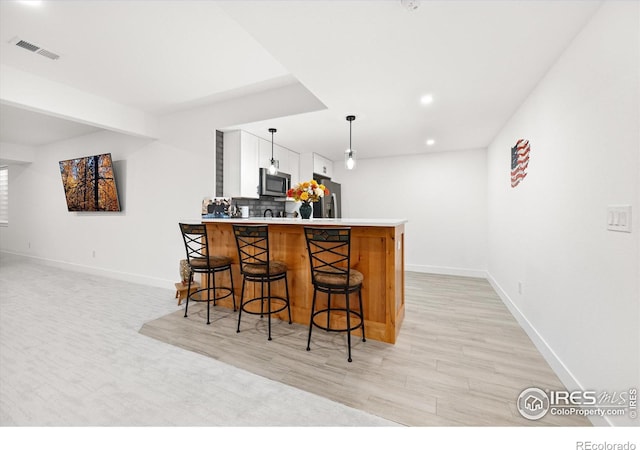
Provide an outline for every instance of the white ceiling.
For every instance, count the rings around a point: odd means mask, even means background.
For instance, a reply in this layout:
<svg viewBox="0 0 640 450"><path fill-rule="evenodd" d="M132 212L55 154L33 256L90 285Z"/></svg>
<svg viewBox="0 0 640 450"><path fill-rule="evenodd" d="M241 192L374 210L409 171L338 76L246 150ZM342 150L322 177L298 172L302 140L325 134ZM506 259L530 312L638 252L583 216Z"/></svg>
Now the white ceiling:
<svg viewBox="0 0 640 450"><path fill-rule="evenodd" d="M275 142L299 152L316 151L337 161L348 145L349 129L345 116L354 113L353 145L361 158L397 154L410 154L486 147L600 5L600 1L528 0L422 1L415 11L406 10L399 0L317 1L53 1L32 8L18 2L0 1L0 59L1 63L158 116L298 81L327 106L326 110L235 126L270 139L267 128L276 127ZM28 128L19 134L19 108L0 108L0 140L36 146L47 142L43 136L36 141ZM61 55L57 62L29 52L8 42L17 36ZM420 105L420 96L429 93L435 98L431 105ZM435 138L436 144L428 148L424 141ZM53 130L55 123L41 126Z"/></svg>

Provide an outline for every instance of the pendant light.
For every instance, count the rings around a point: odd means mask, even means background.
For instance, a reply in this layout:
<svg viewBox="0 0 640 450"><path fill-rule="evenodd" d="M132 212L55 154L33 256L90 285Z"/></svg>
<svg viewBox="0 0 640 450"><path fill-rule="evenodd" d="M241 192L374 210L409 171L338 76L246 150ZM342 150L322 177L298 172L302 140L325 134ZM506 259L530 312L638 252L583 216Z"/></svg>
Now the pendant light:
<svg viewBox="0 0 640 450"><path fill-rule="evenodd" d="M274 175L277 173L277 170L274 158L274 144L273 142L274 138L274 134L277 130L274 128L269 128L269 130L268 130L271 134L271 139L272 143L271 154L270 165L268 169L269 174Z"/></svg>
<svg viewBox="0 0 640 450"><path fill-rule="evenodd" d="M354 115L350 115L345 118L349 123L350 135L349 142L349 148L345 152L345 165L346 169L351 170L355 168L356 162L356 157L355 152L352 148L352 121L356 118Z"/></svg>

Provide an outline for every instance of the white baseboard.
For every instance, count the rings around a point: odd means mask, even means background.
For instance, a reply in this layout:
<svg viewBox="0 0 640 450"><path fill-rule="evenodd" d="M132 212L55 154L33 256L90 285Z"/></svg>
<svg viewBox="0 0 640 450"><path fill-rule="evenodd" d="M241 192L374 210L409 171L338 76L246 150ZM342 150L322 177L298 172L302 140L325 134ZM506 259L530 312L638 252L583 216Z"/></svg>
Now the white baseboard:
<svg viewBox="0 0 640 450"><path fill-rule="evenodd" d="M56 260L48 259L26 254L2 250L1 253L9 254L31 259L38 263L60 268L114 279L161 288L174 289L175 280L168 280L129 273L94 267L79 264Z"/></svg>
<svg viewBox="0 0 640 450"><path fill-rule="evenodd" d="M585 390L582 385L562 361L545 340L542 336L529 321L501 287L491 275L487 272L487 279L508 309L532 341L538 350L565 386L569 391L580 390ZM615 426L608 417L587 416L594 426Z"/></svg>
<svg viewBox="0 0 640 450"><path fill-rule="evenodd" d="M451 267L437 266L405 264L405 270L413 272L426 273L445 275L463 276L467 277L482 278L487 278L487 273L485 270L457 268Z"/></svg>

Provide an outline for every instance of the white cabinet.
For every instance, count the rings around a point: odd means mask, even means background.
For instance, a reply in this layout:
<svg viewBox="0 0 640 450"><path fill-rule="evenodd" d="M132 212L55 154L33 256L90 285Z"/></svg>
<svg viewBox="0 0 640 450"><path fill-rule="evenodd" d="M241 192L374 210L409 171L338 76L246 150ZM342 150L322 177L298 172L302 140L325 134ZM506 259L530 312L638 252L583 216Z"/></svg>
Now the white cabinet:
<svg viewBox="0 0 640 450"><path fill-rule="evenodd" d="M274 158L276 161L276 166L279 171L289 174L291 174L290 159L291 159L290 154L294 153L289 150L283 147L278 146L274 146Z"/></svg>
<svg viewBox="0 0 640 450"><path fill-rule="evenodd" d="M333 162L326 158L318 154L314 153L313 156L313 173L322 175L330 178L333 174Z"/></svg>
<svg viewBox="0 0 640 450"><path fill-rule="evenodd" d="M308 180L314 177L318 179L326 177L329 178L333 178L333 162L327 158L317 153L304 153L299 155L299 175L304 180Z"/></svg>
<svg viewBox="0 0 640 450"><path fill-rule="evenodd" d="M300 180L300 156L297 152L289 151L289 159L288 163L289 167L289 172L288 172L291 176L291 185L292 187L299 182L304 180Z"/></svg>
<svg viewBox="0 0 640 450"><path fill-rule="evenodd" d="M280 172L290 173L289 160L290 158L289 153L294 153L287 149L276 144L273 145L273 155L276 167ZM266 168L270 167L271 153L271 142L263 139L259 138L260 142L259 147L260 147L259 154L259 167Z"/></svg>
<svg viewBox="0 0 640 450"><path fill-rule="evenodd" d="M263 139L259 138L259 167L264 168L268 168L270 164L271 154L271 143ZM275 158L275 145L274 147L274 160Z"/></svg>
<svg viewBox="0 0 640 450"><path fill-rule="evenodd" d="M224 196L229 197L259 198L259 165L260 143L261 139L251 134L239 130L224 133L223 192Z"/></svg>
<svg viewBox="0 0 640 450"><path fill-rule="evenodd" d="M259 198L259 168L268 168L271 160L271 142L241 130L224 132L223 193L225 197ZM274 157L278 171L290 174L292 183L298 183L300 174L300 155L284 147L274 144L273 151Z"/></svg>
<svg viewBox="0 0 640 450"><path fill-rule="evenodd" d="M299 154L284 147L274 144L273 151L274 160L275 160L277 170L291 175L291 180L292 184L296 184L299 180L300 168L300 156ZM268 168L270 164L271 154L271 142L260 138L259 151L259 167Z"/></svg>

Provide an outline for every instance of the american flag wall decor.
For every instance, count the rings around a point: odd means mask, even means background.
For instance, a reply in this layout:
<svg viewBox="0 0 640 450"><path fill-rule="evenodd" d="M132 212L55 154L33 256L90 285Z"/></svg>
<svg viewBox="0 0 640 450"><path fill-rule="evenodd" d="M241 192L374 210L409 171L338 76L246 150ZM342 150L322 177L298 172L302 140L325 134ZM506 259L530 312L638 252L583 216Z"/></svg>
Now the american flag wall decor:
<svg viewBox="0 0 640 450"><path fill-rule="evenodd" d="M514 147L511 148L511 187L514 188L526 177L529 160L530 147L529 140L519 139Z"/></svg>

